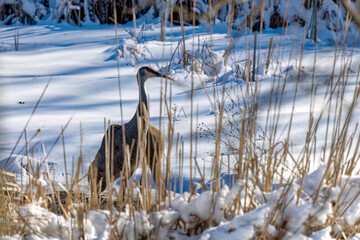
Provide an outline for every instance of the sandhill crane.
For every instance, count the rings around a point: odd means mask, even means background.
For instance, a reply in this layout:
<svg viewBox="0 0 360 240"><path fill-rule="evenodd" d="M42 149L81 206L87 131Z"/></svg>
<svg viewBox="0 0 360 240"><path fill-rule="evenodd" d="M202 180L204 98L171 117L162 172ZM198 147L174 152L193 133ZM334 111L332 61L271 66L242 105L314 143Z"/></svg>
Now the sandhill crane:
<svg viewBox="0 0 360 240"><path fill-rule="evenodd" d="M151 67L141 67L137 74L137 78L139 89L139 101L137 109L131 120L127 123L122 125L111 125L107 130L107 132L103 138L101 146L89 168L88 180L89 180L91 191L95 191L93 183L97 183L97 187L101 181L101 192L106 189L106 158L105 154L109 154L108 156L114 180L120 177L120 174L124 167L125 153L124 141L131 151L129 152L130 158L130 177L141 161L140 156L145 157L151 169L154 180L156 179L156 166L161 166L161 162L165 147L165 139L163 134L156 128L149 124L149 101L145 84L146 80L150 78L166 78L172 80L171 78L153 70ZM105 149L107 144L108 146L108 150ZM144 143L145 147L141 144Z"/></svg>

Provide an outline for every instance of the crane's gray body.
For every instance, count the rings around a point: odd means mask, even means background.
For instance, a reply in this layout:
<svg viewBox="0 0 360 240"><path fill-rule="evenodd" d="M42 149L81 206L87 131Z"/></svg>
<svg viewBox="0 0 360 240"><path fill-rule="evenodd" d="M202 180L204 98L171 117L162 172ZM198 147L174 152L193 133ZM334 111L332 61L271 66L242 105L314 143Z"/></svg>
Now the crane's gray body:
<svg viewBox="0 0 360 240"><path fill-rule="evenodd" d="M114 150L112 165L111 163L113 177L116 179L120 177L120 174L123 168L125 157L123 145L123 132L122 128L125 127L125 141L127 146L129 146L129 151L131 151L130 158L131 171L130 176L139 164L139 154L137 154L138 145L137 124L134 124L130 121L129 123L122 125L113 125L108 128L107 134L110 134L110 141L108 141L109 151L109 159L111 160L110 154L112 151L112 145ZM145 156L151 169L154 169L156 161L161 161L162 155L164 151L165 139L161 132L154 127L150 125L147 132ZM95 157L93 167L97 168L97 183L102 182L101 187L101 191L105 191L106 185L105 144L105 135L102 141L102 143ZM139 151L144 151L144 149L139 148ZM156 174L153 173L154 179Z"/></svg>
<svg viewBox="0 0 360 240"><path fill-rule="evenodd" d="M146 67L141 67L137 75L137 78L139 86L139 103L136 111L133 117L128 123L121 125L111 125L107 130L107 132L103 138L102 143L94 159L89 168L89 182L91 187L93 181L96 179L96 184L101 183L101 192L105 190L106 186L106 163L105 165L106 143L105 139L107 136L108 156L111 161L110 165L114 180L120 177L121 171L123 170L126 150L124 149L127 145L130 152L130 177L141 161L139 158L141 150L152 171L154 179L156 179L156 163L161 163L165 147L165 139L162 133L156 128L148 124L148 128L141 129L138 125L139 120L143 122L148 121L149 117L149 103L145 85L145 81L151 77L165 77L165 76ZM140 145L139 134L146 136L145 149ZM125 146L124 145L124 139L126 144Z"/></svg>

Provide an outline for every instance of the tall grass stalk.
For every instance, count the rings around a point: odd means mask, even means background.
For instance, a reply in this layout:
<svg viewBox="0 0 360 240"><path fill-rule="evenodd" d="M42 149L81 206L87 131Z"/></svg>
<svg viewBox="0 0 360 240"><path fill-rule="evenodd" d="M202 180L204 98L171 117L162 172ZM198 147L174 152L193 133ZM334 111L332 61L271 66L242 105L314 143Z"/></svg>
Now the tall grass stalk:
<svg viewBox="0 0 360 240"><path fill-rule="evenodd" d="M101 184L97 185L96 177L90 180L90 186L93 190L93 194L85 194L80 185L86 176L82 176L81 171L84 158L82 150L83 140L83 129L80 125L80 142L79 157L73 163L71 179L66 178L66 185L61 192L51 179L47 159L58 140L62 138L65 169L67 173L65 141L65 133L69 120L47 154L42 144L45 159L46 177L50 185L50 194L47 194L37 179L41 178L40 170L31 164L29 142L27 128L49 84L50 80L43 91L10 155L9 160L24 136L28 173L35 173L33 178L28 177L28 184L23 193L13 193L0 189L0 218L8 226L0 225L0 235L14 234L19 231L25 236L25 230L11 223L15 218L31 230L31 223L21 215L19 210L26 203L41 202L41 205L68 218L72 217L72 210L76 210L76 225L81 237L85 238L86 216L90 210L106 209L110 211L109 221L116 222L120 217L114 209L121 211L125 208L129 208L129 220L134 222L134 236L136 236L136 214L143 210L148 214L172 206L175 193L171 193L171 185L182 194L184 186L182 179L185 165L190 164L190 202L200 195L193 186L195 176L200 176L202 191L211 190L211 217L201 224L207 227L214 226L215 202L222 185L220 181L222 173L234 174L236 179L242 183L242 188L230 209L233 213L232 217L251 211L260 205L254 193L259 190L265 202L267 193L278 190L280 194L266 221L266 226L256 233L258 238L274 237L280 239L285 236L288 223L282 219L291 197L290 193L294 184L298 184L296 199L297 205L304 194L304 183L313 166L322 159L325 167L323 176L313 195L309 196L313 204L318 204L326 188L341 186L341 192L333 203L333 213L323 225L317 228L323 229L329 226L341 229L341 233L333 233L334 237L351 237L360 231L358 223L353 226L339 221L360 195L358 191L347 203L342 199L351 193L344 187L349 185L352 176L358 174L360 137L358 123L353 127L354 113L358 105L360 94L359 80L360 66L357 70L356 84L350 100L345 100L348 79L350 74L348 70L352 57L346 57L347 52L337 44L335 47L332 68L321 111L316 112L318 92L321 85L316 82L318 49L316 44L311 77L310 102L302 151L295 156L292 150L292 138L298 94L303 75L305 33L300 46L300 58L295 67L297 74L291 102L287 103L291 110L288 124L285 129L280 129L280 122L283 115L284 100L290 83L290 77L287 71L282 78L275 76L270 77L270 89L266 100L265 122L262 131L262 142L259 143L259 110L262 79L258 75L267 72L272 64L278 64L284 53L282 48L287 30L285 28L284 39L276 44L272 37L265 50L261 47L262 22L264 11L264 2L262 0L260 32L253 34L253 49L246 49L246 66L244 70L244 82L233 89L243 94L238 105L239 117L230 119L232 126L236 126L235 143L227 143L225 138L227 97L226 78L219 77L216 72L211 77L212 89L198 76L214 113L214 129L209 130L213 135L214 145L210 177L213 181L206 185L205 180L209 177L197 159L199 129L193 126L198 126L199 116L199 105L195 99L196 63L201 60L200 43L196 52L195 45L195 15L196 1L193 1L193 37L191 54L187 52L183 17L180 13L182 43L173 52L180 51L184 67L191 66L190 116L190 157L186 159L184 137L176 133L176 119L181 109L173 108L173 83L162 81L160 93L161 98L160 117L164 114L168 117L166 127L168 140L163 168L160 161L150 167L151 173L155 175L156 190L152 191L147 168L150 161L146 156L145 147L148 140L146 135L150 122L148 118L138 118L138 142L136 152L136 165L142 164L141 182L137 183L130 180L135 169L130 160L134 145L123 147L125 157L118 191L113 188L114 176L112 163L114 159L114 144L110 135L114 136L114 127L109 120L104 119L106 177L107 194L100 194ZM121 87L119 55L117 57L117 73L119 89L120 117L123 125L122 85ZM229 20L226 60L235 47L231 45L232 27ZM188 229L184 220L178 220L174 228L187 230L189 235L196 233L197 229ZM310 215L305 228L308 235L315 231L314 220ZM287 68L293 64L294 40L289 53L289 58L285 62ZM114 228L110 233L112 238L123 238L123 233ZM139 46L137 42L134 1L133 5L134 43ZM318 141L321 126L325 128L324 145ZM118 49L116 8L114 8L115 23L116 49ZM223 155L223 149L227 146L232 146L232 155ZM269 224L275 227L277 235L273 237L268 231ZM166 36L166 22L162 20L162 41ZM210 23L210 33L212 28L212 2L209 1ZM0 187L5 183L7 174L1 173ZM173 4L170 2L170 21L172 25ZM336 75L340 60L341 66L339 76ZM171 184L177 173L179 181ZM231 18L235 4L231 3ZM253 19L250 12L250 27ZM125 143L125 128L122 136ZM263 60L264 69L259 68ZM184 9L180 0L180 10ZM213 51L211 44L208 51ZM14 182L14 175L9 175ZM172 169L177 164L177 169Z"/></svg>

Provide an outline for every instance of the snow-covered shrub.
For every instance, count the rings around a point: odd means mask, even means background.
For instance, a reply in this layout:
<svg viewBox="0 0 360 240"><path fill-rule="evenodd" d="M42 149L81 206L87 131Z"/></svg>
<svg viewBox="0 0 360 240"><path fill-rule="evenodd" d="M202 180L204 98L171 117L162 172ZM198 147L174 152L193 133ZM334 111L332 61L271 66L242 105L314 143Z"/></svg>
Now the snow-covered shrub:
<svg viewBox="0 0 360 240"><path fill-rule="evenodd" d="M116 18L118 23L125 23L133 20L133 8L136 18L143 16L152 8L154 17L161 17L161 21L168 21L172 20L174 24L178 24L182 21L186 24L193 24L193 18L195 13L195 20L194 24L197 25L201 22L205 23L232 22L232 28L239 31L244 31L247 27L253 31L259 31L262 24L263 29L270 28L276 28L284 26L299 24L303 27L308 27L313 33L318 26L320 33L325 27L327 32L344 31L346 23L346 12L342 5L331 0L318 1L317 5L312 4L313 1L305 1L302 5L302 1L292 1L289 5L287 0L264 1L264 8L262 13L262 1L255 0L234 2L230 1L220 1L215 3L212 9L213 13L209 12L208 2L204 0L182 0L170 1L167 5L165 0L126 0L122 1L100 0L0 0L0 20L5 24L11 24L19 21L26 24L35 24L41 20L49 17L57 21L66 21L76 25L80 25L89 21L105 24L113 24L115 19L114 10L116 10ZM352 24L346 26L351 31L356 31L356 27ZM170 16L170 4L172 4L172 16ZM263 19L262 23L259 21Z"/></svg>
<svg viewBox="0 0 360 240"><path fill-rule="evenodd" d="M208 21L207 16L208 6L206 1L202 0L188 1L190 0L178 0L174 2L173 9L173 14L172 18L174 22L174 24L180 25L181 21L182 21L186 24L197 25L201 22L200 21L206 22ZM194 14L195 16L195 22L193 22L194 18ZM194 5L195 3L195 7L194 9Z"/></svg>
<svg viewBox="0 0 360 240"><path fill-rule="evenodd" d="M34 24L38 22L45 17L47 13L47 9L44 5L44 2L41 0L0 0L0 20L5 24L12 24L18 21L25 24Z"/></svg>

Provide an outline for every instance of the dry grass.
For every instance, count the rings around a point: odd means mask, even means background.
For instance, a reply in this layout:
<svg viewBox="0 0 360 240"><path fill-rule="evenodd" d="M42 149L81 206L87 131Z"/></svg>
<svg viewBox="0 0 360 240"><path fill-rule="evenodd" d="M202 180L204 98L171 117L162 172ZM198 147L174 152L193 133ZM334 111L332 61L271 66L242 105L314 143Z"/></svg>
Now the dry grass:
<svg viewBox="0 0 360 240"><path fill-rule="evenodd" d="M240 194L228 209L224 209L224 215L233 217L239 214L249 212L260 205L255 201L255 186L259 187L263 194L282 188L282 192L268 218L267 225L274 225L277 231L276 237L268 232L268 228L257 228L257 239L281 239L287 231L287 220L282 218L287 206L287 202L293 183L300 179L300 186L297 190L296 202L304 192L302 188L313 161L320 161L315 157L318 144L317 139L320 124L325 120L326 124L326 140L321 155L326 168L322 179L313 196L309 196L316 205L320 200L320 195L334 187L341 186L342 191L333 203L333 214L322 224L316 224L316 217L309 215L305 225L307 235L329 226L333 228L332 237L339 239L351 238L355 233L360 233L359 220L352 226L342 217L353 201L359 197L360 192L354 194L348 203L341 199L349 194L345 189L349 182L351 176L359 175L356 171L359 164L360 135L358 131L352 132L353 116L354 110L358 103L360 94L358 69L358 75L351 101L346 103L344 97L348 73L348 66L352 56L341 59L334 58L333 73L330 77L324 106L318 116L314 114L316 91L315 75L316 69L312 70L311 104L309 108L308 126L304 134L306 140L300 155L294 158L291 148L291 133L296 100L301 77L301 71L305 38L302 43L290 118L288 127L284 132L285 138L279 141L279 121L285 93L289 78L287 73L281 83L277 77L273 76L262 145L257 146L259 97L260 79L255 69L259 66L261 34L261 29L259 34L254 34L254 49L246 51L247 63L242 75L246 84L241 105L237 105L242 115L238 118L227 118L225 107L225 84L220 86L215 83L226 79L220 79L215 73L212 77L213 86L211 98L213 102L215 129L207 128L207 132L214 140L215 146L211 176L214 180L212 199L214 204L216 193L221 190L220 175L224 170L221 152L221 146L231 147L234 153L235 164L226 166L226 172L237 173L237 179L244 182L244 202L240 201ZM30 220L19 213L22 206L35 203L66 218L74 217L72 211L76 210L77 227L81 233L79 237L84 239L84 224L87 213L91 210L105 209L110 211L111 221L116 222L120 215L112 215L115 207L121 212L127 205L130 212L130 218L135 219L136 212L143 210L147 213L164 209L166 203L171 206L171 191L163 183L169 184L171 177L170 155L174 145L179 164L179 173L183 171L183 161L189 161L192 169L196 169L202 180L201 189L206 189L202 172L196 158L196 146L198 129L194 130L194 123L197 113L194 106L194 80L192 77L191 94L191 141L190 159L184 159L184 143L179 135L175 138L175 122L176 110L171 109L172 93L172 85L166 82L162 106L168 117L168 139L164 173L165 179L161 179L161 174L156 174L157 189L155 193L150 189L148 172L143 168L141 184L130 182L131 165L129 160L132 146L123 147L127 157L121 175L122 180L119 193L112 188L113 178L111 168L113 154L108 130L105 130L107 186L107 195L85 194L80 188L80 167L84 157L81 148L73 176L66 180L66 184L60 192L51 181L49 170L45 173L51 187L51 194L46 193L44 188L38 180L40 176L39 170L32 172L37 172L23 191L8 191L5 186L13 186L14 176L2 172L0 180L0 236L18 234L25 236L32 231ZM211 217L203 222L195 216L196 223L189 229L180 218L175 224L175 229L185 229L188 235L198 234L211 226L215 225L212 212ZM183 41L180 48L174 50L182 53L184 67L201 61L200 56L196 56L194 47L191 52L185 48L185 35L183 19L180 15ZM144 166L148 165L143 150L147 140L143 137L149 125L149 119L139 119L139 124L144 127L139 131L138 160ZM236 130L231 137L237 139L236 144L227 142L224 138L224 124L231 124ZM274 44L271 38L266 52L265 73L274 58ZM113 230L110 237L114 239L123 238L123 233ZM339 76L335 75L337 61L344 61ZM62 139L65 159L65 144L64 135L65 127L59 135ZM120 78L119 74L119 88L120 110L122 106ZM275 100L273 95L276 90L281 88L279 98ZM334 56L341 55L341 49L334 48ZM226 54L230 54L233 48L229 41ZM157 164L152 171L161 172L161 165ZM26 125L19 139L25 135L27 143ZM135 14L133 9L134 25L134 36L136 36ZM193 66L192 76L196 75L197 66ZM166 24L162 23L162 33L166 32ZM33 115L42 98L42 94L31 116ZM105 120L104 125L105 129L111 124ZM291 172L290 177L283 175L286 171ZM191 194L196 195L195 191L191 184ZM191 169L190 182L195 174ZM288 64L292 60L292 48ZM28 167L37 169L29 163ZM232 30L229 26L229 37ZM278 45L280 53L282 47ZM209 21L210 27L213 21Z"/></svg>

